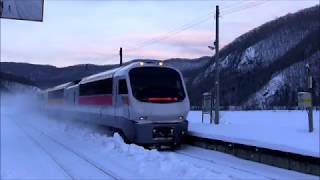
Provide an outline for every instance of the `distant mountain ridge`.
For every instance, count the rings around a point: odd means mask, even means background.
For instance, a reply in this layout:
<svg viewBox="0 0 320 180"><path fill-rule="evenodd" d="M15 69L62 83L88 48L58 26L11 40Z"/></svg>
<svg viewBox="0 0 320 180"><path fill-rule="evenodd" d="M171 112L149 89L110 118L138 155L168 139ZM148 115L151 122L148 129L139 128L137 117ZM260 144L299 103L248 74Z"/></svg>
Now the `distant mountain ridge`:
<svg viewBox="0 0 320 180"><path fill-rule="evenodd" d="M4 72L14 74L21 77L28 79L34 82L38 87L42 88L46 88L54 86L62 83L76 80L88 75L103 71L114 67L112 65L100 66L88 64L86 65L79 65L71 66L60 68L54 66L48 65L38 65L26 63L5 62L1 62L1 71Z"/></svg>
<svg viewBox="0 0 320 180"><path fill-rule="evenodd" d="M106 65L83 64L65 67L61 67L61 68L49 65L39 65L26 63L6 62L1 62L1 72L11 73L16 75L30 80L34 82L38 87L42 88L46 88L50 87L67 82L77 80L90 75L104 71L114 68L119 67L119 64ZM174 67L185 73L185 78L188 78L188 72L192 72L193 70L201 67L209 61L209 57L204 57L196 59L170 59L165 61L166 65ZM156 60L132 60L123 64L125 65L132 62L141 61L158 61Z"/></svg>
<svg viewBox="0 0 320 180"><path fill-rule="evenodd" d="M320 10L319 5L293 14L289 14L275 20L266 23L244 34L233 41L233 42L221 49L219 58L221 69L221 104L223 107L232 106L236 106L248 109L255 109L259 108L264 109L274 106L279 106L292 107L297 106L297 91L306 91L306 77L305 64L309 62L314 80L314 104L320 106ZM78 65L61 68L45 65L35 65L23 63L19 63L1 62L1 72L10 73L34 81L38 87L44 88L79 79L86 76L117 67L119 65L106 65L102 66L94 65ZM202 99L202 93L210 91L214 88L214 83L216 66L215 57L202 57L195 59L171 59L164 61L167 65L178 69L183 73L192 105L200 106Z"/></svg>

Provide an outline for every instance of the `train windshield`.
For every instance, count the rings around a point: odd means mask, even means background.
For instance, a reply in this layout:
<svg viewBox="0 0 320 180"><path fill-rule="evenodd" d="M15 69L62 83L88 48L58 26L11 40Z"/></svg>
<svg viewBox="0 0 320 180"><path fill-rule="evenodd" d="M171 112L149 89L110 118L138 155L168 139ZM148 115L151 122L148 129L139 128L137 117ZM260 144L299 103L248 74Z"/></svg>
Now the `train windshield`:
<svg viewBox="0 0 320 180"><path fill-rule="evenodd" d="M179 73L173 69L160 67L142 67L138 68L131 69L129 73L132 90L133 96L140 101L146 102L157 103L167 103L178 102L184 100L185 94L181 79Z"/></svg>

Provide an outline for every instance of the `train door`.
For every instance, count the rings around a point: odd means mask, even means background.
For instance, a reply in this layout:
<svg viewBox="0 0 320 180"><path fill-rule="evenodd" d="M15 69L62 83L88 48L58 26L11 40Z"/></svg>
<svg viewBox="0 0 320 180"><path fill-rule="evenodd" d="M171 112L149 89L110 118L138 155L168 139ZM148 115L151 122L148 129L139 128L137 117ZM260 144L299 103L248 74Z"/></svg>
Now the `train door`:
<svg viewBox="0 0 320 180"><path fill-rule="evenodd" d="M116 89L117 90L116 95L116 103L115 107L116 115L118 120L124 120L129 118L129 104L128 93L128 89L127 82L125 78L120 78L116 80L117 84Z"/></svg>

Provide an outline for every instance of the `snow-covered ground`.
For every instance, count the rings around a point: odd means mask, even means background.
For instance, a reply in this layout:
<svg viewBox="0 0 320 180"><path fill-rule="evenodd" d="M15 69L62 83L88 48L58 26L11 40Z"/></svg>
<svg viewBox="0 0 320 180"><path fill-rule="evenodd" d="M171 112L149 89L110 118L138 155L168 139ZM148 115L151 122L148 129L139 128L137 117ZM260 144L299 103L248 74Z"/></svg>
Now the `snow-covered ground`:
<svg viewBox="0 0 320 180"><path fill-rule="evenodd" d="M1 179L318 179L318 177L313 176L282 169L244 160L225 154L189 146L184 146L179 150L168 152L159 152L155 150L146 150L139 146L133 145L128 145L123 142L119 135L108 136L108 131L102 127L78 122L64 121L49 117L42 113L34 110L38 106L34 99L22 97L2 97L1 98Z"/></svg>
<svg viewBox="0 0 320 180"><path fill-rule="evenodd" d="M314 111L314 132L310 133L308 131L308 119L306 111L221 111L221 122L219 125L209 124L209 115L205 115L204 122L202 125L201 120L201 111L193 111L188 114L189 126L189 133L196 136L209 138L250 145L289 152L312 156L316 157L320 157L320 147L319 140L320 142L319 125L319 111Z"/></svg>

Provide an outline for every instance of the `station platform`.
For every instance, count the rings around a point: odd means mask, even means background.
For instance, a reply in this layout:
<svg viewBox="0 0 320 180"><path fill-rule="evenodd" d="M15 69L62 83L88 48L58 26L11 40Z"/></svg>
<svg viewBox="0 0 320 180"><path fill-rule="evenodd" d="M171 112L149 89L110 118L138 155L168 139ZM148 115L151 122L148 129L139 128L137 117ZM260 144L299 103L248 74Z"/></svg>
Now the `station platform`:
<svg viewBox="0 0 320 180"><path fill-rule="evenodd" d="M314 111L314 132L308 132L308 126L307 113L304 111L222 111L219 125L210 124L209 117L205 117L203 124L201 121L201 111L191 111L188 116L189 124L189 135L187 139L187 143L193 145L205 148L232 154L241 158L276 166L282 168L289 169L320 176L320 150L319 115L319 111Z"/></svg>

